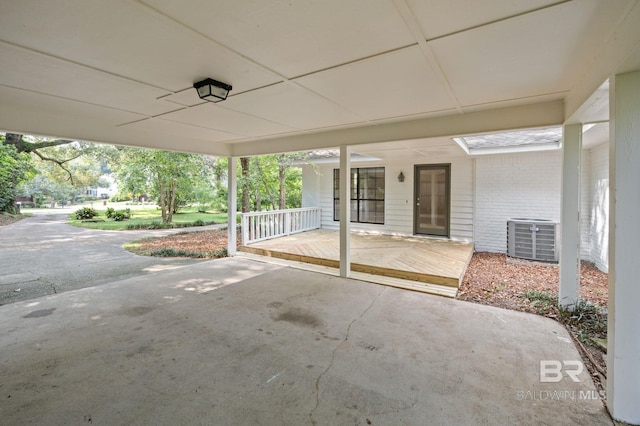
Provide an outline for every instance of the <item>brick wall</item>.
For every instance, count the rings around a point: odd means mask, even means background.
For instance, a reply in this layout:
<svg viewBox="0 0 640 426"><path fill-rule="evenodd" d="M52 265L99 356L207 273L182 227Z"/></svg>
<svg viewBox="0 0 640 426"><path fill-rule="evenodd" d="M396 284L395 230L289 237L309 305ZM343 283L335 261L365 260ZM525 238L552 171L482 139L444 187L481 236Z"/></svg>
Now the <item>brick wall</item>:
<svg viewBox="0 0 640 426"><path fill-rule="evenodd" d="M559 222L560 214L561 172L561 151L526 153L480 156L475 159L476 179L475 185L476 189L474 238L476 251L505 252L507 248L506 227L507 220L511 218L525 218L548 219Z"/></svg>

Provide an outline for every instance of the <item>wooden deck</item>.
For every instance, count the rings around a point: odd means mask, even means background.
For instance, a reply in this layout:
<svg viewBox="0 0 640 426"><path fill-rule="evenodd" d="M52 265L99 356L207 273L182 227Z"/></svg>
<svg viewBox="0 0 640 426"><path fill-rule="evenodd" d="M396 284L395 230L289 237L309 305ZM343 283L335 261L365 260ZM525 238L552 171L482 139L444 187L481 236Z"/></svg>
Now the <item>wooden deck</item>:
<svg viewBox="0 0 640 426"><path fill-rule="evenodd" d="M403 280L407 281L404 286L408 286L417 291L423 286L427 292L435 285L457 289L463 277L473 252L473 244L432 238L377 235L354 233L351 236L351 268L353 272L376 276L388 277L390 282L395 282L397 287L403 287ZM255 243L240 248L242 252L339 269L339 233L335 231L315 230Z"/></svg>

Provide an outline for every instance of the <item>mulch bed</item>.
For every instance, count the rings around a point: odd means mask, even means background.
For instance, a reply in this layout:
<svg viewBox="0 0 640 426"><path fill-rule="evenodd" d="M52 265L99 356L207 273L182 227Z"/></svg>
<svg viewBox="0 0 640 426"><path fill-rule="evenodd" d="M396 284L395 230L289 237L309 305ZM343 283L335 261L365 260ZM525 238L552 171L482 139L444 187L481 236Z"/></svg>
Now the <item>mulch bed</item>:
<svg viewBox="0 0 640 426"><path fill-rule="evenodd" d="M135 252L140 253L149 253L163 249L172 249L176 251L182 251L201 253L213 253L227 247L227 229L223 230L213 230L190 232L177 233L163 237L146 239L136 242L136 247ZM241 243L241 236L238 234L237 241L238 247Z"/></svg>
<svg viewBox="0 0 640 426"><path fill-rule="evenodd" d="M528 291L543 292L558 297L559 279L559 269L557 265L542 265L513 259L513 263L507 262L507 257L503 254L480 252L474 254L458 292L458 299L510 309L527 312L538 313L525 296ZM581 274L580 297L585 300L606 307L608 300L608 275L598 269L592 263L581 261Z"/></svg>
<svg viewBox="0 0 640 426"><path fill-rule="evenodd" d="M15 215L3 213L0 213L0 226L5 226L11 224L20 220L26 217L27 216L19 215Z"/></svg>

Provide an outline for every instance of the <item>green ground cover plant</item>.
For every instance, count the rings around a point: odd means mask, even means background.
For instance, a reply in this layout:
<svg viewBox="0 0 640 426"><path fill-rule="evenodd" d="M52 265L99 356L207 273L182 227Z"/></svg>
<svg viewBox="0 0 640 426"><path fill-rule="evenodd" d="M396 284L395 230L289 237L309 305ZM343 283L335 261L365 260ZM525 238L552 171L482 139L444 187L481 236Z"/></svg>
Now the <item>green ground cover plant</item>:
<svg viewBox="0 0 640 426"><path fill-rule="evenodd" d="M211 212L198 212L196 208L186 208L175 214L171 223L162 223L161 212L155 206L150 208L130 210L128 209L117 210L112 208L107 208L103 210L95 210L97 214L93 217L86 220L76 218L72 215L69 220L69 224L76 226L94 229L111 230L144 229L157 229L202 226L219 223L226 223L227 219L227 213Z"/></svg>

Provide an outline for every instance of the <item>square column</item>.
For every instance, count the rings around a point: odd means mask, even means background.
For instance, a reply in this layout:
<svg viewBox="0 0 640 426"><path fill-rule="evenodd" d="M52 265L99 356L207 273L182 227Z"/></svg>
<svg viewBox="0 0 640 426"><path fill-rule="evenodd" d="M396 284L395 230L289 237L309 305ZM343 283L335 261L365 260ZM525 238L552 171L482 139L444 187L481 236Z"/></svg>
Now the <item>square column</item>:
<svg viewBox="0 0 640 426"><path fill-rule="evenodd" d="M580 190L582 147L582 124L564 125L563 134L563 152L561 209L561 227L560 268L559 301L560 305L570 309L574 308L579 298L580 270Z"/></svg>
<svg viewBox="0 0 640 426"><path fill-rule="evenodd" d="M640 168L640 70L618 75L610 79L610 169L609 268L607 382L607 406L614 419L633 424L640 424L640 333L638 329L640 322Z"/></svg>
<svg viewBox="0 0 640 426"><path fill-rule="evenodd" d="M237 225L236 221L237 211L237 164L236 157L228 157L228 210L228 244L227 248L228 256L231 257L236 255L237 247Z"/></svg>
<svg viewBox="0 0 640 426"><path fill-rule="evenodd" d="M340 228L340 276L346 278L350 276L350 209L351 201L350 203L351 194L350 196L351 182L350 163L351 147L342 145L340 148L340 164L339 177L340 183L339 190L340 210L339 208Z"/></svg>

